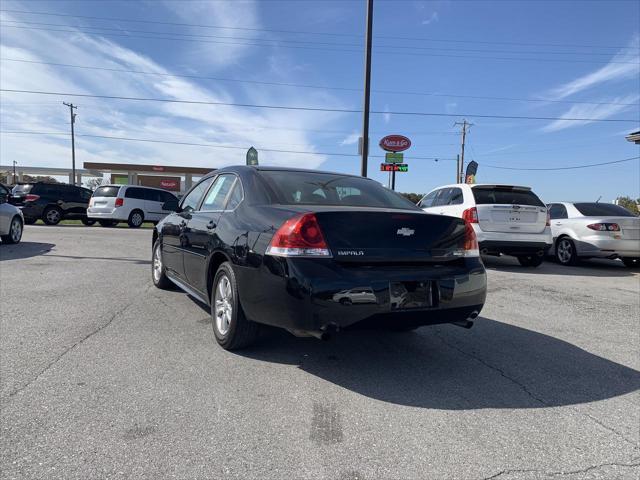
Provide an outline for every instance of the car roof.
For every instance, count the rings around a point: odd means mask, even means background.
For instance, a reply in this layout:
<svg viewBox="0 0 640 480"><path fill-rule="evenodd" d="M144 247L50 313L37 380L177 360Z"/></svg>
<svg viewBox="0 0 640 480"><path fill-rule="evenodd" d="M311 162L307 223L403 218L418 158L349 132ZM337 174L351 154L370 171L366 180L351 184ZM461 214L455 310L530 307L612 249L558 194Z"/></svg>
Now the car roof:
<svg viewBox="0 0 640 480"><path fill-rule="evenodd" d="M169 192L170 193L174 193L164 189L156 187L146 186L141 185L123 184L102 184L97 187L97 188L104 187L131 187L138 188L151 189Z"/></svg>
<svg viewBox="0 0 640 480"><path fill-rule="evenodd" d="M206 175L206 177L212 176L220 173L231 172L236 172L238 173L243 172L270 171L291 172L312 173L327 174L363 178L358 175L340 172L327 171L312 169L307 169L287 167L267 166L258 166L234 165L233 166L229 166L218 169Z"/></svg>
<svg viewBox="0 0 640 480"><path fill-rule="evenodd" d="M431 191L443 188L461 187L466 186L470 188L475 188L479 187L484 188L497 187L512 188L526 190L531 190L531 187L518 185L508 184L474 184L458 183L456 184L451 184L434 187Z"/></svg>

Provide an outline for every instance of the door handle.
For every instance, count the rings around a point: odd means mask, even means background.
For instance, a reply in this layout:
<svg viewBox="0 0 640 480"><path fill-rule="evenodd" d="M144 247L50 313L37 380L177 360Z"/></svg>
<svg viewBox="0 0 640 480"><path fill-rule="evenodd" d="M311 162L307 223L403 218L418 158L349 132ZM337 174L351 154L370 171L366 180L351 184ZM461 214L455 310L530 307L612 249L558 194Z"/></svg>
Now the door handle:
<svg viewBox="0 0 640 480"><path fill-rule="evenodd" d="M564 224L561 222L555 222L555 225L560 226Z"/></svg>
<svg viewBox="0 0 640 480"><path fill-rule="evenodd" d="M213 220L209 222L206 227L207 229L211 230L216 228L216 224Z"/></svg>
<svg viewBox="0 0 640 480"><path fill-rule="evenodd" d="M179 226L181 230L184 230L186 227L186 223L187 225L186 220L185 222L184 220L180 222Z"/></svg>

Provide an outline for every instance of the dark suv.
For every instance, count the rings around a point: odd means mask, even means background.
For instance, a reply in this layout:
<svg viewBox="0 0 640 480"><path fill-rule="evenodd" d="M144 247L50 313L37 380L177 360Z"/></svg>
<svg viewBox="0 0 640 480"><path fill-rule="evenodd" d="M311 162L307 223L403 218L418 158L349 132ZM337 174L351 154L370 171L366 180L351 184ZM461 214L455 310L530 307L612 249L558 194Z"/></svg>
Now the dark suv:
<svg viewBox="0 0 640 480"><path fill-rule="evenodd" d="M64 184L54 184L37 182L20 184L13 186L11 202L22 210L26 224L33 224L40 218L46 225L56 225L63 219L79 219L86 225L92 225L96 221L88 219L86 213L89 201L92 195L92 191L82 187Z"/></svg>

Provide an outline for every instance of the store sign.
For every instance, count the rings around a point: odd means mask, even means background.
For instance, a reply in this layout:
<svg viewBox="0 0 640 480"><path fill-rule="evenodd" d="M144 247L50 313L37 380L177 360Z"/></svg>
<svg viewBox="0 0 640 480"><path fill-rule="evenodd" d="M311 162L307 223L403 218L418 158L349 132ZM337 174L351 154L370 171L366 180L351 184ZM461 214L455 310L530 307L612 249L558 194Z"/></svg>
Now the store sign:
<svg viewBox="0 0 640 480"><path fill-rule="evenodd" d="M165 189L174 190L179 190L179 182L175 180L166 180L164 179L160 181L160 187Z"/></svg>
<svg viewBox="0 0 640 480"><path fill-rule="evenodd" d="M380 168L381 171L392 172L408 172L408 165L406 164L392 163L381 163Z"/></svg>
<svg viewBox="0 0 640 480"><path fill-rule="evenodd" d="M403 153L397 152L387 152L385 155L385 162L388 163L404 163L403 160Z"/></svg>
<svg viewBox="0 0 640 480"><path fill-rule="evenodd" d="M400 135L389 135L382 138L379 143L380 146L383 150L393 152L399 152L407 150L411 145L410 139L404 136Z"/></svg>
<svg viewBox="0 0 640 480"><path fill-rule="evenodd" d="M162 166L153 166L152 169L153 171L162 172L166 169Z"/></svg>

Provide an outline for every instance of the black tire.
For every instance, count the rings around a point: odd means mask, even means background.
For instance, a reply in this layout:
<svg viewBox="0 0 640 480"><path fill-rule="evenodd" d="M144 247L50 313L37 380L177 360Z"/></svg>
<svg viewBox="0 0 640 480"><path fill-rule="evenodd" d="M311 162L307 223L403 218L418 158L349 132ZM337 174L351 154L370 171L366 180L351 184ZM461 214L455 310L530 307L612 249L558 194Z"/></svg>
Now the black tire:
<svg viewBox="0 0 640 480"><path fill-rule="evenodd" d="M115 226L117 223L116 221L110 220L99 220L98 222L101 226L106 228Z"/></svg>
<svg viewBox="0 0 640 480"><path fill-rule="evenodd" d="M87 218L84 218L80 221L86 226L91 226L95 224L96 222L96 220Z"/></svg>
<svg viewBox="0 0 640 480"><path fill-rule="evenodd" d="M236 278L232 268L229 262L224 262L220 266L214 277L211 293L211 315L214 334L219 345L226 350L234 350L246 347L255 342L259 334L260 325L247 319L243 311L239 297ZM219 307L224 310L225 304L232 308L218 318L217 311L217 301L221 302ZM228 282L227 288L223 287L224 278ZM227 313L228 323L224 320ZM224 329L225 323L228 328ZM230 297L225 294L230 293Z"/></svg>
<svg viewBox="0 0 640 480"><path fill-rule="evenodd" d="M622 261L626 267L631 268L637 269L640 268L640 257L626 257L622 258Z"/></svg>
<svg viewBox="0 0 640 480"><path fill-rule="evenodd" d="M152 253L152 261L151 270L153 284L160 289L172 289L173 284L166 275L166 271L163 260L160 240L156 240L153 246ZM155 262L158 261L159 265Z"/></svg>
<svg viewBox="0 0 640 480"><path fill-rule="evenodd" d="M563 237L557 240L555 250L555 257L558 262L563 265L568 266L576 265L579 259L577 253L575 243L568 237Z"/></svg>
<svg viewBox="0 0 640 480"><path fill-rule="evenodd" d="M38 219L34 218L25 218L24 221L25 225L32 225L36 223Z"/></svg>
<svg viewBox="0 0 640 480"><path fill-rule="evenodd" d="M61 209L55 206L50 206L45 208L43 212L42 217L43 222L47 225L53 226L58 224L62 219L63 215Z"/></svg>
<svg viewBox="0 0 640 480"><path fill-rule="evenodd" d="M517 257L520 264L524 267L537 267L541 265L543 261L543 257L536 255L527 255L523 256L519 256Z"/></svg>
<svg viewBox="0 0 640 480"><path fill-rule="evenodd" d="M0 236L3 243L8 244L16 244L20 242L22 235L24 226L22 221L20 217L17 215L11 220L9 234Z"/></svg>
<svg viewBox="0 0 640 480"><path fill-rule="evenodd" d="M137 209L134 209L130 214L128 219L128 223L129 227L134 228L139 228L142 224L144 221L144 214L141 210Z"/></svg>

